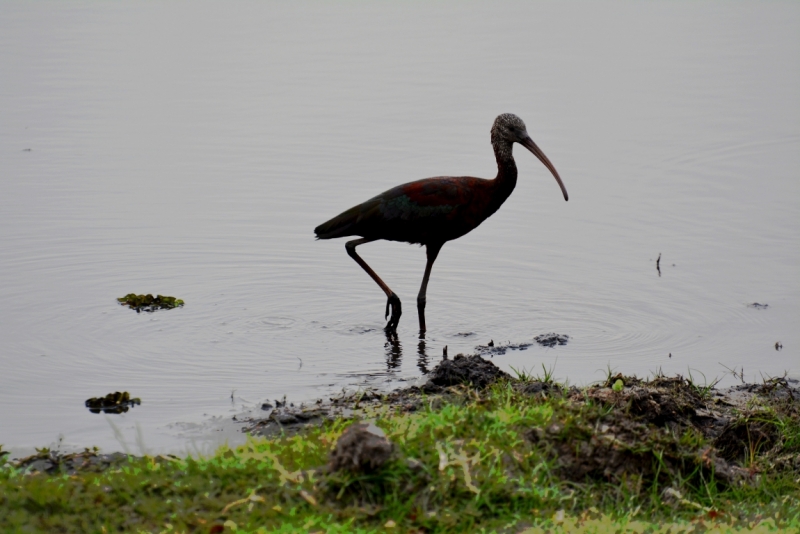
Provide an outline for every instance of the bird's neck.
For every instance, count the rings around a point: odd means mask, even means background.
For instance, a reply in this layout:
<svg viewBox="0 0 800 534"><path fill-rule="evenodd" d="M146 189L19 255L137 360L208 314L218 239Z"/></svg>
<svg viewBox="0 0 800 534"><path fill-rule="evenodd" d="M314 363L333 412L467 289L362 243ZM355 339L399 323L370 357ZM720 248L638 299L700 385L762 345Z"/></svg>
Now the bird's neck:
<svg viewBox="0 0 800 534"><path fill-rule="evenodd" d="M493 203L496 203L495 211L506 200L514 190L517 180L517 168L512 153L512 143L502 139L494 139L493 137L492 142L498 167L498 172L497 176L493 182Z"/></svg>

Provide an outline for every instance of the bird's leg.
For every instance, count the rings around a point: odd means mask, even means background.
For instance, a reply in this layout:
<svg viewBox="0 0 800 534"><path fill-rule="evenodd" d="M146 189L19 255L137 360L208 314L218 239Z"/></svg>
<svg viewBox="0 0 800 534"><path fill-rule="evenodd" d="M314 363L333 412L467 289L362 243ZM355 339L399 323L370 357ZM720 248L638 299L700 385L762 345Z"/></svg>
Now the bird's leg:
<svg viewBox="0 0 800 534"><path fill-rule="evenodd" d="M419 317L420 333L426 333L426 327L424 311L426 304L426 295L427 287L433 263L436 259L443 244L429 244L426 246L427 258L427 262L420 290L417 298L418 316Z"/></svg>
<svg viewBox="0 0 800 534"><path fill-rule="evenodd" d="M348 254L352 258L360 265L381 288L387 296L388 300L387 299L385 318L389 317L389 309L391 306L391 318L384 329L388 332L395 331L401 315L401 302L398 296L388 287L368 264L357 254L355 249L359 245L374 241L377 239L365 238L360 239L347 242L345 246Z"/></svg>

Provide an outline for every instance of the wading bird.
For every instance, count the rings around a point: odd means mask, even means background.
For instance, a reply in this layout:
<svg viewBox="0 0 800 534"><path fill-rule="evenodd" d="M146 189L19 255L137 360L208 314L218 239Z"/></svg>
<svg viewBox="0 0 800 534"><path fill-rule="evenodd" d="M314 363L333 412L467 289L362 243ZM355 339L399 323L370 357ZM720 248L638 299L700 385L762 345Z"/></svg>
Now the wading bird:
<svg viewBox="0 0 800 534"><path fill-rule="evenodd" d="M315 228L316 239L329 239L348 236L362 236L345 244L348 255L356 261L382 289L387 297L385 318L391 317L386 326L387 333L395 331L401 315L401 300L356 252L356 246L381 239L426 245L427 263L417 300L420 334L426 331L425 315L426 293L432 266L445 242L461 237L471 231L498 210L515 188L518 173L512 153L512 143L519 143L533 153L553 173L566 201L568 194L554 166L527 133L524 122L514 114L501 114L495 120L491 130L491 140L498 167L497 178L483 179L472 177L434 177L400 185L355 206Z"/></svg>

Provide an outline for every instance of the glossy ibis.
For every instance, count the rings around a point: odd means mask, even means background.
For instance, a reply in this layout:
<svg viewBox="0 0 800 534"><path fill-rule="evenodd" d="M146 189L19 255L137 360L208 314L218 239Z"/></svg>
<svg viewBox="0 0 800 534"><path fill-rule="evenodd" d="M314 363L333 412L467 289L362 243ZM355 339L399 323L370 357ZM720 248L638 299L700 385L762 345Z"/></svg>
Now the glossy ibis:
<svg viewBox="0 0 800 534"><path fill-rule="evenodd" d="M380 239L426 245L427 262L417 301L417 306L421 333L425 332L426 326L424 313L427 287L433 264L444 243L467 234L498 210L515 188L518 173L512 153L513 142L519 143L533 153L553 173L566 201L568 194L554 166L527 133L524 122L514 114L501 114L495 120L491 130L491 141L498 167L497 178L483 179L472 177L434 177L400 185L355 206L315 228L317 239L329 239L348 236L362 236L345 244L347 252L370 276L388 296L385 317L391 316L385 328L390 332L396 330L401 314L401 301L397 296L355 251L357 246Z"/></svg>

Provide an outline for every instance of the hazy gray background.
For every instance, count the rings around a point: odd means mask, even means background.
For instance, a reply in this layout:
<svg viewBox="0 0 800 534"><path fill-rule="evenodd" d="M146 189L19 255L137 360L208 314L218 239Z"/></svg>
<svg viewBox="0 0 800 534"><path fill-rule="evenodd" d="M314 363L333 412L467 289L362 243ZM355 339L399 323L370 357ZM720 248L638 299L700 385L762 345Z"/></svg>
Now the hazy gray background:
<svg viewBox="0 0 800 534"><path fill-rule="evenodd" d="M569 345L552 349L535 347L493 358L504 369L554 367L556 376L578 384L598 380L607 366L629 373L704 373L710 380L742 366L748 379L798 369L800 302L800 4L793 2L632 3L628 2L395 3L3 2L0 16L0 443L19 451L64 437L65 445L120 449L109 419L135 451L136 426L150 451L179 450L211 438L221 420L283 395L300 402L346 387L402 385L439 360L445 344L451 355L488 342L526 342L551 330L572 336ZM445 246L435 266L428 294L428 337L421 357L414 304L424 265L424 249L396 243L375 243L359 250L406 303L397 346L388 345L382 330L385 296L345 253L342 241L314 242L314 226L397 183L443 174L491 177L497 172L489 141L490 124L500 112L516 112L559 171L571 196L565 204L551 175L532 155L517 147L519 186L500 211L474 232ZM185 309L137 315L114 301L128 292L168 294L186 299ZM144 403L124 416L91 415L83 406L85 398L127 389ZM746 307L751 302L769 303L765 311ZM663 277L654 269L660 252Z"/></svg>

